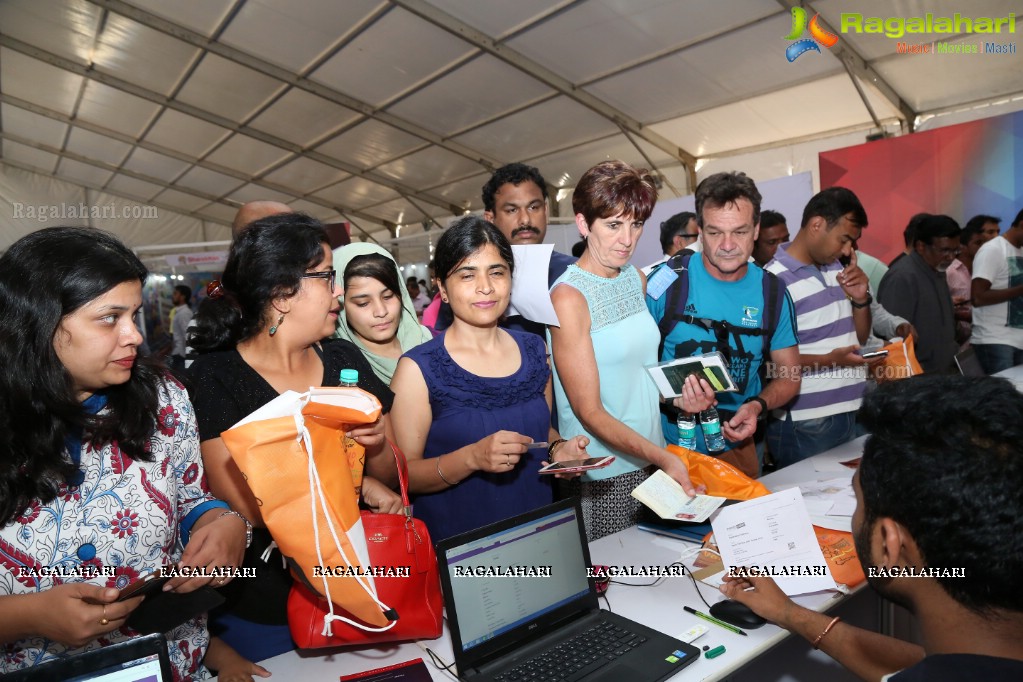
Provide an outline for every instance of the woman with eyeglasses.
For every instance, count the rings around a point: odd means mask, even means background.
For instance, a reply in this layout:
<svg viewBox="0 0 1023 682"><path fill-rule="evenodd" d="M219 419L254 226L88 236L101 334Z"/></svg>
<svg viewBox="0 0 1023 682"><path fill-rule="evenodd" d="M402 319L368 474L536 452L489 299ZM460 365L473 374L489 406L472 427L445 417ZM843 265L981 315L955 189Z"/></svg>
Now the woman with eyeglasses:
<svg viewBox="0 0 1023 682"><path fill-rule="evenodd" d="M255 578L235 581L233 589L224 593L229 602L215 614L210 630L248 660L261 660L294 648L287 626L286 603L291 581L261 517L260 508L219 434L287 390L303 392L314 386L338 386L341 369L359 370L358 386L375 395L388 413L393 399L391 391L378 379L358 348L346 340L328 338L334 333L340 307L333 256L321 223L306 215L294 213L271 216L254 222L234 240L221 281L210 284L209 296L200 308L189 345L199 354L190 370L202 452L212 490L252 520L254 538L243 565L257 569ZM366 474L362 489L363 503L375 511L394 512L401 510L401 499L374 476L392 480L395 474L392 454L383 437L383 417L379 423L351 430L350 435L366 447Z"/></svg>
<svg viewBox="0 0 1023 682"><path fill-rule="evenodd" d="M182 386L156 362L138 350L143 338L135 324L148 271L135 254L109 233L87 228L55 227L35 231L12 244L0 259L0 582L0 675L53 659L125 641L138 634L126 620L143 604L142 596L118 601L122 589L167 565L211 569L239 565L245 548L246 521L207 492L192 407ZM204 618L197 616L166 632L176 680L205 679L203 656L209 640ZM231 578L177 577L167 583L179 595L207 585L215 587ZM153 608L162 609L155 595L146 599Z"/></svg>

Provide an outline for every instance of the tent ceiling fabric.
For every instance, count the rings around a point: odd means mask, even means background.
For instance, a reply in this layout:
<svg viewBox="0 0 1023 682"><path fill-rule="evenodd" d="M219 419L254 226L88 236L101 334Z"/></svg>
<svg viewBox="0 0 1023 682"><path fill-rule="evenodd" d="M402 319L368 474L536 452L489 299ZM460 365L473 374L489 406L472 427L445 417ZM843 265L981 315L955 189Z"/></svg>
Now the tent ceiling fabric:
<svg viewBox="0 0 1023 682"><path fill-rule="evenodd" d="M512 161L534 162L555 188L572 187L584 170L601 159L619 157L640 165L653 165L668 180L663 194L689 193L693 161L805 138L901 122L906 131L927 113L1023 93L1023 72L1017 58L944 58L896 53L896 40L877 35L843 33L838 47L788 63L783 55L795 0L522 0L510 2L459 0L2 0L0 9L0 162L138 202L167 207L195 218L224 224L240 202L275 198L327 220L347 219L367 234L422 231L422 223L481 208L480 187L495 166ZM956 10L976 16L1004 16L1020 9L1018 0L985 0L962 7L942 0L817 0L800 3L837 29L842 11L884 16L946 15ZM914 43L943 36L911 36Z"/></svg>

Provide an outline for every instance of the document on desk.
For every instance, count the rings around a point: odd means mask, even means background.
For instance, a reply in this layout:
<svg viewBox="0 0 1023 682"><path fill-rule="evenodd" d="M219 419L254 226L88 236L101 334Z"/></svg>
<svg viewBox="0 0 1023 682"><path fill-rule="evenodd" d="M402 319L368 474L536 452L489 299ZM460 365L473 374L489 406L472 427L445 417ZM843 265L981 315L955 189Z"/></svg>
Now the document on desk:
<svg viewBox="0 0 1023 682"><path fill-rule="evenodd" d="M630 495L657 513L662 519L673 520L681 520L696 523L703 522L724 503L726 498L703 495L689 497L678 483L662 470L658 470L632 491Z"/></svg>
<svg viewBox="0 0 1023 682"><path fill-rule="evenodd" d="M506 312L509 316L520 315L531 321L554 326L561 326L550 298L548 283L550 258L554 247L550 244L538 244L536 245L513 245L512 249L515 262L515 269L512 283L511 302Z"/></svg>
<svg viewBox="0 0 1023 682"><path fill-rule="evenodd" d="M793 488L723 508L711 522L725 568L744 567L774 578L780 588L789 596L836 588L835 583L822 553L799 489Z"/></svg>

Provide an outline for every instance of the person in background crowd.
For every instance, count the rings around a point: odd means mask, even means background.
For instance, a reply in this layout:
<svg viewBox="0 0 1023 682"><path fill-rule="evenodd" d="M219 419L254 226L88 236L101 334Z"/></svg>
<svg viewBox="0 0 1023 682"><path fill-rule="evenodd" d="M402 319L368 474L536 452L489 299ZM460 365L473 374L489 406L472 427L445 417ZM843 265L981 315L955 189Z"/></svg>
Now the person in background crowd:
<svg viewBox="0 0 1023 682"><path fill-rule="evenodd" d="M436 329L441 308L443 303L440 293L439 286L439 281L435 273L435 265L434 260L431 260L428 266L430 275L431 289L435 292L429 305L424 309L421 321L424 326L435 336L439 333Z"/></svg>
<svg viewBox="0 0 1023 682"><path fill-rule="evenodd" d="M998 235L1000 218L984 215L977 215L969 220L960 234L960 252L946 272L947 283L953 299L956 321L956 339L961 348L969 343L972 332L972 276L974 259L981 245L989 241L986 230L989 225L994 225L994 236Z"/></svg>
<svg viewBox="0 0 1023 682"><path fill-rule="evenodd" d="M420 286L419 281L413 276L406 278L406 287L412 302L413 308L418 319L420 320L426 307L430 304L430 300Z"/></svg>
<svg viewBox="0 0 1023 682"><path fill-rule="evenodd" d="M433 338L428 328L418 323L411 298L400 278L397 265L390 253L378 245L366 242L348 244L335 250L333 258L334 268L342 276L343 304L339 314L335 337L345 339L359 347L379 379L386 384L390 384L399 358L406 351Z"/></svg>
<svg viewBox="0 0 1023 682"><path fill-rule="evenodd" d="M888 264L889 268L895 265L895 263L913 251L913 246L915 239L915 233L917 225L930 214L922 212L911 217L903 233L905 247L903 252L899 254Z"/></svg>
<svg viewBox="0 0 1023 682"><path fill-rule="evenodd" d="M379 398L385 414L377 423L352 429L349 435L366 447L365 472L361 493L362 503L376 511L395 512L401 508L401 498L387 487L396 477L393 456L382 435L392 396L356 346L342 339L327 339L335 332L340 306L332 253L321 223L303 214L293 213L265 217L247 226L233 241L222 279L211 284L208 298L201 304L190 341L198 356L190 370L202 453L211 490L247 516L255 527L244 565L255 569L255 577L235 582L224 592L228 602L214 613L210 629L241 655L244 665L294 649L287 622L286 602L292 578L279 557L271 554L273 540L262 517L260 507L221 438L220 434L288 389L304 393L311 386L338 386L341 369L357 369L359 386Z"/></svg>
<svg viewBox="0 0 1023 682"><path fill-rule="evenodd" d="M752 254L753 261L762 268L773 258L778 246L789 241L790 237L785 218L781 213L771 210L764 210L760 215L760 226Z"/></svg>
<svg viewBox="0 0 1023 682"><path fill-rule="evenodd" d="M982 245L974 258L972 287L973 317L972 344L984 370L991 374L1023 363L1023 252L1023 210L1021 210L1005 233L994 238Z"/></svg>
<svg viewBox="0 0 1023 682"><path fill-rule="evenodd" d="M780 246L766 270L775 274L785 283L795 305L803 376L799 395L781 410L768 426L768 447L779 466L786 466L862 435L855 416L866 388L868 365L881 363L880 359L868 362L857 352L870 335L872 325L871 296L866 276L858 266L854 246L867 224L867 214L856 195L846 188L832 187L813 196L804 209L800 230L789 244ZM847 266L839 262L839 257L850 259Z"/></svg>
<svg viewBox="0 0 1023 682"><path fill-rule="evenodd" d="M435 249L435 263L441 291L455 318L445 333L408 351L398 363L391 385L395 395L392 423L394 439L408 459L410 490L415 493L416 516L425 522L433 538L442 539L552 502L551 477L537 473L545 459L577 459L586 457L587 438L581 435L563 441L550 424L550 374L544 342L533 334L500 328L498 324L509 303L514 263L510 245L493 224L472 215L458 221L444 232ZM528 448L528 444L548 441L551 445Z"/></svg>
<svg viewBox="0 0 1023 682"><path fill-rule="evenodd" d="M567 482L562 492L581 495L588 537L592 540L636 524L642 505L628 494L651 474L655 465L665 471L691 495L695 492L684 463L666 449L660 423L658 391L644 368L657 362L659 331L644 302L645 276L629 262L658 195L650 174L620 161L606 161L585 172L574 190L572 202L578 229L587 241L587 250L555 283L550 297L562 325L549 328L559 425L565 434L588 437L593 456L615 455L615 463Z"/></svg>
<svg viewBox="0 0 1023 682"><path fill-rule="evenodd" d="M695 247L699 235L696 214L686 211L674 215L661 223L659 239L664 257L642 269L643 273L648 276L655 267L685 249Z"/></svg>
<svg viewBox="0 0 1023 682"><path fill-rule="evenodd" d="M232 238L236 238L244 228L255 221L270 216L290 213L294 211L288 206L280 202L268 200L259 200L245 203L238 210L232 223Z"/></svg>
<svg viewBox="0 0 1023 682"><path fill-rule="evenodd" d="M185 367L187 340L187 330L193 318L193 312L190 306L192 292L189 286L183 285L178 285L173 288L172 301L174 305L171 324L173 344L172 349L170 367L177 372L183 371Z"/></svg>
<svg viewBox="0 0 1023 682"><path fill-rule="evenodd" d="M769 577L725 578L721 591L765 618L811 642L862 679L896 682L939 682L955 680L1014 681L1023 680L1023 594L1016 585L1023 568L1023 534L1018 531L1023 514L1023 396L1006 380L982 377L920 376L883 385L865 398L859 416L869 435L853 483L857 504L852 523L856 553L871 587L880 595L915 614L922 634L923 647L839 622L840 618L799 607Z"/></svg>
<svg viewBox="0 0 1023 682"><path fill-rule="evenodd" d="M941 373L953 371L958 345L955 340L955 320L951 295L948 289L945 272L959 252L959 226L951 217L943 215L929 215L917 225L915 232L914 251L891 267L883 279L878 294L878 300L889 312L907 319L919 331L919 339L915 347L916 356L924 372Z"/></svg>
<svg viewBox="0 0 1023 682"><path fill-rule="evenodd" d="M128 640L138 634L124 623L144 598L118 600L119 590L168 564L206 570L239 565L245 545L247 522L207 492L193 412L184 389L152 359L137 353L142 338L133 318L142 305L142 288L149 274L139 258L112 235L92 228L56 227L37 230L18 240L0 258L0 362L5 369L0 374L0 546L0 672L10 672L60 657ZM204 617L189 620L167 633L171 662L179 679L202 679L208 674L201 662L209 640ZM183 594L207 585L221 586L231 578L176 576L167 584Z"/></svg>

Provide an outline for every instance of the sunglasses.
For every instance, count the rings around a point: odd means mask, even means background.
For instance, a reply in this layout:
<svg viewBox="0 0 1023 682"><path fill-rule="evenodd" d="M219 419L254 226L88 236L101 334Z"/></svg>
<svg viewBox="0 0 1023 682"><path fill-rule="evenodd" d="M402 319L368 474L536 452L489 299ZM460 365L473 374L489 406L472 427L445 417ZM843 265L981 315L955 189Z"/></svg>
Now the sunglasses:
<svg viewBox="0 0 1023 682"><path fill-rule="evenodd" d="M315 278L327 280L329 289L332 293L335 290L337 270L333 269L315 272L308 272L303 274L301 278Z"/></svg>

